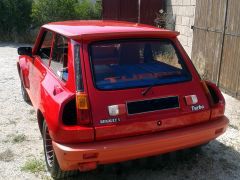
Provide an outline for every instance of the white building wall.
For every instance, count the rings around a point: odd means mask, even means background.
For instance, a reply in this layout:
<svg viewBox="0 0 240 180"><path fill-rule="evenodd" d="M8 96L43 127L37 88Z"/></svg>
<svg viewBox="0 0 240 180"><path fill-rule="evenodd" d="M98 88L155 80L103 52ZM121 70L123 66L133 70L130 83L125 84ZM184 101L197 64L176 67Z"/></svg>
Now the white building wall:
<svg viewBox="0 0 240 180"><path fill-rule="evenodd" d="M191 57L192 49L193 34L193 30L191 28L192 25L194 25L195 14L196 0L166 0L167 2L167 8L168 20L167 27L169 28L180 32L180 34L178 37L181 43L190 57Z"/></svg>

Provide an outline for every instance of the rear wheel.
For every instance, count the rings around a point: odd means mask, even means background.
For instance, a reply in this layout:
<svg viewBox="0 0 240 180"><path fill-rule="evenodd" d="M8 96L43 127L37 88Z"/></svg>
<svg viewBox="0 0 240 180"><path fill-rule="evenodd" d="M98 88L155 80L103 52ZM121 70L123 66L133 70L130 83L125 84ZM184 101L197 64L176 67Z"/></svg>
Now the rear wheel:
<svg viewBox="0 0 240 180"><path fill-rule="evenodd" d="M52 140L50 136L48 128L46 123L44 120L43 125L43 142L45 158L46 163L47 167L48 170L51 175L54 179L60 179L65 178L69 176L71 176L77 172L78 171L63 171L61 170L56 157L52 144Z"/></svg>
<svg viewBox="0 0 240 180"><path fill-rule="evenodd" d="M31 102L26 90L24 87L23 83L21 81L21 93L23 98L25 102L30 103Z"/></svg>

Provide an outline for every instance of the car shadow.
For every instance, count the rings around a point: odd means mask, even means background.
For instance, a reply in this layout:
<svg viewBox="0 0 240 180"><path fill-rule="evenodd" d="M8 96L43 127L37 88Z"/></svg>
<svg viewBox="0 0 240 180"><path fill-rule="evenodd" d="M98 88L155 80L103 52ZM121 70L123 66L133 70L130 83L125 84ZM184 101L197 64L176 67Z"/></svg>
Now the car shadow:
<svg viewBox="0 0 240 180"><path fill-rule="evenodd" d="M99 166L97 170L85 173L79 173L75 176L67 179L72 180L80 179L82 180L86 179L91 180L114 180L114 179L118 180L135 179L139 180L152 179L239 179L240 171L240 153L235 150L231 147L227 146L220 142L215 140L201 148L193 148L185 150L182 150L162 155L152 157L129 161L121 163L109 165L103 165Z"/></svg>
<svg viewBox="0 0 240 180"><path fill-rule="evenodd" d="M34 45L30 44L21 43L7 42L1 42L0 40L0 47L4 47L17 48L22 46L31 47Z"/></svg>

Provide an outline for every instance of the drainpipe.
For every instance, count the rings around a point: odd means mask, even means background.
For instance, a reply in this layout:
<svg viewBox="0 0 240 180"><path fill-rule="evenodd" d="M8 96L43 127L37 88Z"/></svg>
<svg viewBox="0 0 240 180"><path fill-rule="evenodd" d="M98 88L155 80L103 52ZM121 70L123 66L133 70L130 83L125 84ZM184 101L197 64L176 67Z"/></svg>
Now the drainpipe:
<svg viewBox="0 0 240 180"><path fill-rule="evenodd" d="M229 0L226 0L226 4L225 15L224 26L223 31L222 44L220 58L220 63L218 71L217 80L217 84L218 88L220 84L221 67L222 68L223 55L225 40L225 35L227 27L226 25L227 25L228 9L229 4Z"/></svg>
<svg viewBox="0 0 240 180"><path fill-rule="evenodd" d="M138 0L138 23L140 23L140 22L141 18L140 20L141 10L141 0Z"/></svg>

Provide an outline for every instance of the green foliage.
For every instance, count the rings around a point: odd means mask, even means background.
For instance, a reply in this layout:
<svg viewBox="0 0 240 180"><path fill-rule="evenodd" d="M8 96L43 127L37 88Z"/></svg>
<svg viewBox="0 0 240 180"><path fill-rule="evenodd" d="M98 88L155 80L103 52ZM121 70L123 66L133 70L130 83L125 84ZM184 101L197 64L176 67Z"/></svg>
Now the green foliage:
<svg viewBox="0 0 240 180"><path fill-rule="evenodd" d="M54 0L56 1L50 0L35 0L33 4L32 12L32 16L33 22L36 25L41 25L45 23L57 21L69 20L80 19L99 19L101 15L101 2L98 1L95 5L88 0Z"/></svg>
<svg viewBox="0 0 240 180"><path fill-rule="evenodd" d="M75 18L75 8L77 1L78 0L58 0L52 1L54 0L37 0L33 2L32 14L33 22L37 25L41 25L48 22L64 20L73 19Z"/></svg>
<svg viewBox="0 0 240 180"><path fill-rule="evenodd" d="M94 7L92 3L88 0L82 0L81 3L79 3L77 4L75 9L77 17L79 17L81 19L91 19L94 14Z"/></svg>
<svg viewBox="0 0 240 180"><path fill-rule="evenodd" d="M88 0L81 0L80 3L78 3L75 9L76 13L78 19L86 19L84 20L91 19L99 19L101 18L101 14L102 8L101 1L97 0L95 4L92 3Z"/></svg>
<svg viewBox="0 0 240 180"><path fill-rule="evenodd" d="M38 27L44 24L49 22L80 19L100 19L102 10L101 5L101 0L97 0L96 3L93 3L89 0L0 0L0 40L15 40L20 38L21 39L32 38L33 28Z"/></svg>
<svg viewBox="0 0 240 180"><path fill-rule="evenodd" d="M97 0L95 4L95 10L94 17L95 15L94 19L101 19L102 17L102 0Z"/></svg>
<svg viewBox="0 0 240 180"><path fill-rule="evenodd" d="M29 24L31 23L31 17L30 17L32 5L32 0L1 0L0 3L0 33L5 36L10 37L14 34L14 35L18 35L23 33L24 32L29 28Z"/></svg>

